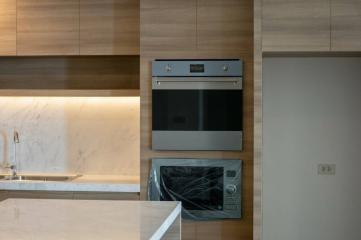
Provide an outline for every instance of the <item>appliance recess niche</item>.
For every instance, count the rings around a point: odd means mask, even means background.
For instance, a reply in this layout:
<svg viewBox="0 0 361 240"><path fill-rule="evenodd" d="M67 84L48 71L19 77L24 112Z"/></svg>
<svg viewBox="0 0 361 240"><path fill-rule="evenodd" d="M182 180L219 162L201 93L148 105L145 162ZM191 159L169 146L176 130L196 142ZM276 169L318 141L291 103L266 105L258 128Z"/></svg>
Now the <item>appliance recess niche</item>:
<svg viewBox="0 0 361 240"><path fill-rule="evenodd" d="M140 0L141 13L140 56L141 70L140 74L141 128L141 199L146 199L148 187L149 172L151 165L150 159L157 158L187 158L226 159L243 159L242 196L242 220L207 221L197 222L182 222L182 239L189 240L201 240L205 239L224 240L253 239L253 5L254 1L246 0L235 1L231 0L219 1L212 0L202 1L190 1L176 0L160 2L156 1ZM244 59L243 104L243 151L156 151L152 149L152 81L151 62L156 59Z"/></svg>

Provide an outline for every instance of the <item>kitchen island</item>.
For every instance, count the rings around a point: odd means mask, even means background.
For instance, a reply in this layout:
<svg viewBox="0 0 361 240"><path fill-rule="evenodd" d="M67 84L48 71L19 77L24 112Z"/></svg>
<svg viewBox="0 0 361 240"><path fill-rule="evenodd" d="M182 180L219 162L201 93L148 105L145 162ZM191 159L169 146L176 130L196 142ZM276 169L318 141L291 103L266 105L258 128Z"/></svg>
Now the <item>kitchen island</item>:
<svg viewBox="0 0 361 240"><path fill-rule="evenodd" d="M180 232L181 217L181 203L177 202L124 201L73 200L50 200L28 199L8 199L0 203L0 229L1 239L32 240L111 240L154 240L161 239L170 240L181 239Z"/></svg>

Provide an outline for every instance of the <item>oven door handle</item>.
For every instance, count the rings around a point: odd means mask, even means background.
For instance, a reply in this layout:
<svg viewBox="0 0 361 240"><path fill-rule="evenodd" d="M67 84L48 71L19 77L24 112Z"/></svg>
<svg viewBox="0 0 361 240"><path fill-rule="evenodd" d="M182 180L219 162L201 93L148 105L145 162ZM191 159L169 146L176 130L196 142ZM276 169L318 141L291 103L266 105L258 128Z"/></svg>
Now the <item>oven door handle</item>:
<svg viewBox="0 0 361 240"><path fill-rule="evenodd" d="M242 89L242 77L223 77L201 78L188 77L190 78L183 77L181 78L161 77L162 78L157 77L153 77L152 82L152 90L163 89L221 89L238 90Z"/></svg>

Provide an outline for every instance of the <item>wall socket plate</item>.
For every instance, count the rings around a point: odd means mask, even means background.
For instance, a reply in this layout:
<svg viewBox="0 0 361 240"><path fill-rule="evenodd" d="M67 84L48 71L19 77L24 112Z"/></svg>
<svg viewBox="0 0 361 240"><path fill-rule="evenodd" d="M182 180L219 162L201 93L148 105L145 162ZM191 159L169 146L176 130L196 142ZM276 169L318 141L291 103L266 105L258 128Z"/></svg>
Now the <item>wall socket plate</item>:
<svg viewBox="0 0 361 240"><path fill-rule="evenodd" d="M318 175L335 175L336 171L336 164L318 164Z"/></svg>

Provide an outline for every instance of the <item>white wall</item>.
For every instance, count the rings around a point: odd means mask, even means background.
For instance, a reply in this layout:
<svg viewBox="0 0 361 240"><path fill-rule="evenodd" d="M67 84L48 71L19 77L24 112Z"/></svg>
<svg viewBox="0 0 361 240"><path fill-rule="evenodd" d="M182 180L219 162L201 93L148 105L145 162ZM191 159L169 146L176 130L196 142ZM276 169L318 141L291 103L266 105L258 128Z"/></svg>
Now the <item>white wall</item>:
<svg viewBox="0 0 361 240"><path fill-rule="evenodd" d="M361 240L361 58L302 58L265 58L264 63L263 75L264 85L263 99L264 129L263 184L263 240L339 240L344 239ZM336 176L317 175L317 167L318 163L331 163L336 164Z"/></svg>

